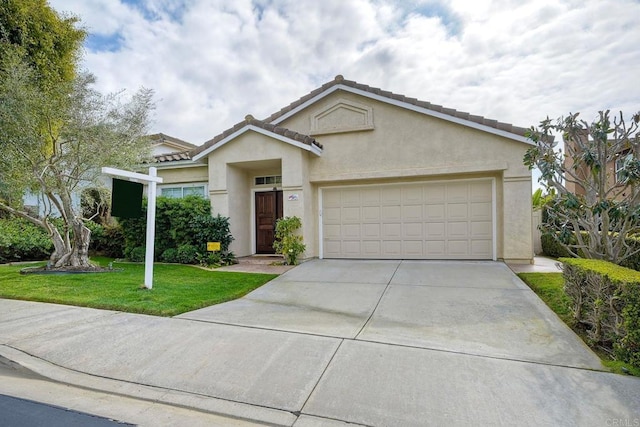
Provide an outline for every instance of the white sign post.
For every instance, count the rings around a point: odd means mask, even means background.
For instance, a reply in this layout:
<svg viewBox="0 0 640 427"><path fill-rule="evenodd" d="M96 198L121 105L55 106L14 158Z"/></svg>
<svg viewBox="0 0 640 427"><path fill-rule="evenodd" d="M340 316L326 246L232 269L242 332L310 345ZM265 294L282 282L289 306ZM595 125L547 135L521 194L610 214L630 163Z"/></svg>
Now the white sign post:
<svg viewBox="0 0 640 427"><path fill-rule="evenodd" d="M147 212L146 245L145 262L145 270L144 287L152 290L155 230L156 198L157 192L156 188L157 184L163 182L162 178L157 177L157 170L154 166L149 168L149 175L142 174L113 168L107 167L103 167L101 173L120 178L126 178L130 180L142 181L149 184Z"/></svg>

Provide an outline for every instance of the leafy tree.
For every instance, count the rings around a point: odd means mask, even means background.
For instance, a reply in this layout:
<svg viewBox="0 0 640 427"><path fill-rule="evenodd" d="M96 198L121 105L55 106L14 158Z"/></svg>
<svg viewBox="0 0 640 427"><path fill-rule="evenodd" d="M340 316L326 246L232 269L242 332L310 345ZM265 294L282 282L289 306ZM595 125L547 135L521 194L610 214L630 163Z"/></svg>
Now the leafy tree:
<svg viewBox="0 0 640 427"><path fill-rule="evenodd" d="M62 82L70 82L76 75L77 63L80 56L82 44L86 36L85 29L78 28L79 18L68 15L61 15L49 6L46 0L0 0L0 56L6 55L9 51L18 52L35 71L35 77L41 87L45 87Z"/></svg>
<svg viewBox="0 0 640 427"><path fill-rule="evenodd" d="M532 205L534 210L541 210L549 203L554 200L555 194L555 190L552 188L548 194L544 194L542 188L538 188L532 195Z"/></svg>
<svg viewBox="0 0 640 427"><path fill-rule="evenodd" d="M95 80L90 74L81 73L69 80L43 86L40 73L17 51L10 52L0 59L0 148L2 152L0 159L0 209L24 218L46 230L55 245L50 260L55 267L90 267L88 256L90 231L84 224L80 207L72 203L72 194L90 186L99 187L100 167L105 166L130 168L149 157L150 147L145 138L152 106L152 92L143 88L127 100L122 93L104 96L91 87ZM23 210L22 197L26 191L40 195L47 207L43 215ZM50 219L58 214L62 219L62 227L56 228Z"/></svg>
<svg viewBox="0 0 640 427"><path fill-rule="evenodd" d="M639 131L640 114L634 115L630 123L626 123L622 113L612 119L608 111L601 111L597 119L591 123L580 119L577 113L553 121L548 118L529 130L529 138L536 144L525 154L524 163L531 168L538 167L541 173L540 181L550 190L555 190L557 195L547 206L547 219L542 225L544 231L550 232L572 255L604 260L619 263L638 252L637 248L629 244L626 239L628 235L640 232L640 135ZM559 146L553 134L560 134L564 142L564 152ZM617 171L613 166L617 162Z"/></svg>

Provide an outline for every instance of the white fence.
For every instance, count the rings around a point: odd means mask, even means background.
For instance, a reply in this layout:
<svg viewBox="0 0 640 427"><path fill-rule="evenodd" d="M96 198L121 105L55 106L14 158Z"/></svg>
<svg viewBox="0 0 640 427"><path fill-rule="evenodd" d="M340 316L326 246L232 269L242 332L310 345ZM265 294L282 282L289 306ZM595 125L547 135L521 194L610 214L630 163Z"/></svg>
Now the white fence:
<svg viewBox="0 0 640 427"><path fill-rule="evenodd" d="M543 253L542 252L541 237L541 233L539 229L539 225L541 224L542 218L542 210L534 210L532 214L532 228L533 244L534 254L538 255Z"/></svg>

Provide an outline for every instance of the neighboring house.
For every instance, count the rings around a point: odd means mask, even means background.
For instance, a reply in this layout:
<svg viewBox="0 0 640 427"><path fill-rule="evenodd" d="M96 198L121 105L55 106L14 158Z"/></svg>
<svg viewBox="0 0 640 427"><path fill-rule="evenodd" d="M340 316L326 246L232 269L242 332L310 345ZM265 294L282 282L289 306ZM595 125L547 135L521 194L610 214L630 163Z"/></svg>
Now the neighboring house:
<svg viewBox="0 0 640 427"><path fill-rule="evenodd" d="M625 196L626 187L622 182L623 179L621 173L624 166L624 160L630 150L628 148L616 153L616 159L606 163L605 168L607 181L606 188L615 188L611 195L615 199ZM575 181L572 177L565 175L565 186L567 190L577 195L584 196L586 192L584 187ZM591 171L589 167L583 164L575 171L580 180L587 181ZM582 155L582 150L577 142L570 140L564 140L565 149L569 153L577 151ZM571 155L565 158L565 166L568 170L573 168L573 160ZM590 138L587 132L583 132L581 138ZM586 139L581 140L586 141Z"/></svg>
<svg viewBox="0 0 640 427"><path fill-rule="evenodd" d="M157 157L165 154L188 150L196 148L197 146L188 142L160 133L156 134L150 135L152 155ZM48 199L40 194L34 194L29 192L23 196L23 203L26 209L32 212L37 213L41 216L52 212L54 216L58 216L59 212L54 206L50 206ZM159 185L162 195L172 197L176 197L178 191L170 187ZM80 207L81 199L81 191L72 192L72 202L77 210ZM106 176L102 178L102 184L109 189L111 188L111 179ZM196 194L207 196L204 192L197 191Z"/></svg>
<svg viewBox="0 0 640 427"><path fill-rule="evenodd" d="M532 243L531 173L522 161L529 144L523 128L446 108L337 77L262 121L251 116L198 147L187 151L157 156L158 175L164 178L163 185L186 188L191 185L203 186L212 203L212 213L230 217L231 232L235 239L230 249L238 256L272 252L273 230L276 218L295 215L302 219L302 234L307 248L305 256L325 258L506 260L514 262L530 262L533 256Z"/></svg>
<svg viewBox="0 0 640 427"><path fill-rule="evenodd" d="M167 169L178 167L180 169L190 166L192 162L183 163L182 160L191 160L187 153L192 150L198 147L188 142L160 133L149 136L152 138L152 148L155 159L159 162L171 162L171 167L166 163L164 166L164 176L172 174ZM206 172L203 177L193 180L193 175L189 176L189 181L174 181L165 179L165 183L158 185L158 191L160 196L179 198L189 195L199 195L208 199L208 189Z"/></svg>

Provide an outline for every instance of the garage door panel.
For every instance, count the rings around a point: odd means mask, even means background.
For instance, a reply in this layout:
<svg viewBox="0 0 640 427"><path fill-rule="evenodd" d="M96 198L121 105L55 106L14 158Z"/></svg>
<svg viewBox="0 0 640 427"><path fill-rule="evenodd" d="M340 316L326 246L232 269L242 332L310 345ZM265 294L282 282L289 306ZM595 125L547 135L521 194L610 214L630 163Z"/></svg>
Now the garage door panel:
<svg viewBox="0 0 640 427"><path fill-rule="evenodd" d="M402 201L404 205L413 204L418 204L423 205L423 186L414 186L412 187L407 187L403 188L402 195Z"/></svg>
<svg viewBox="0 0 640 427"><path fill-rule="evenodd" d="M368 239L380 239L381 237L381 225L378 223L374 224L363 224L362 227L362 234L363 238Z"/></svg>
<svg viewBox="0 0 640 427"><path fill-rule="evenodd" d="M403 230L402 235L403 239L422 239L424 235L423 227L424 229L423 223L403 223Z"/></svg>
<svg viewBox="0 0 640 427"><path fill-rule="evenodd" d="M334 258L339 257L342 255L341 245L341 241L337 240L333 240L325 239L323 248L325 253L326 257Z"/></svg>
<svg viewBox="0 0 640 427"><path fill-rule="evenodd" d="M373 189L366 189L362 190L361 198L363 206L380 206L380 190L376 188Z"/></svg>
<svg viewBox="0 0 640 427"><path fill-rule="evenodd" d="M466 239L464 240L448 240L447 245L447 254L451 256L469 256L469 243Z"/></svg>
<svg viewBox="0 0 640 427"><path fill-rule="evenodd" d="M377 257L381 256L382 252L381 251L381 242L380 240L377 240L373 241L363 241L362 248L363 246L363 251L366 257Z"/></svg>
<svg viewBox="0 0 640 427"><path fill-rule="evenodd" d="M471 256L482 256L487 253L491 251L491 240L471 240Z"/></svg>
<svg viewBox="0 0 640 427"><path fill-rule="evenodd" d="M476 201L491 201L492 197L492 186L490 182L479 182L475 183L469 183L469 193L470 195L469 200L473 202Z"/></svg>
<svg viewBox="0 0 640 427"><path fill-rule="evenodd" d="M401 220L401 206L395 205L391 206L383 206L381 211L383 216L381 218L382 222L399 221Z"/></svg>
<svg viewBox="0 0 640 427"><path fill-rule="evenodd" d="M402 247L402 242L399 240L383 240L382 243L382 254L390 258L402 258L402 253L401 251Z"/></svg>
<svg viewBox="0 0 640 427"><path fill-rule="evenodd" d="M361 231L361 225L359 224L344 224L342 227L342 237L349 239L358 239L358 241L361 237L360 229Z"/></svg>
<svg viewBox="0 0 640 427"><path fill-rule="evenodd" d="M402 235L402 226L399 222L394 224L383 224L382 227L383 232L381 237L384 239L400 239Z"/></svg>
<svg viewBox="0 0 640 427"><path fill-rule="evenodd" d="M473 220L490 220L492 211L492 202L471 202L470 205L470 218Z"/></svg>
<svg viewBox="0 0 640 427"><path fill-rule="evenodd" d="M397 186L384 186L381 191L381 202L383 206L391 205L394 206L401 204L401 187Z"/></svg>
<svg viewBox="0 0 640 427"><path fill-rule="evenodd" d="M430 258L445 258L446 254L446 242L443 240L430 240L425 242L425 257Z"/></svg>
<svg viewBox="0 0 640 427"><path fill-rule="evenodd" d="M469 187L467 183L451 183L447 185L447 202L462 202L466 203L468 199Z"/></svg>
<svg viewBox="0 0 640 427"><path fill-rule="evenodd" d="M350 256L359 256L362 252L361 247L363 243L359 240L344 240L342 244L342 250L345 255Z"/></svg>
<svg viewBox="0 0 640 427"><path fill-rule="evenodd" d="M423 186L424 200L425 204L443 204L446 200L446 184L431 184Z"/></svg>
<svg viewBox="0 0 640 427"><path fill-rule="evenodd" d="M435 183L416 183L324 189L322 198L323 214L323 253L324 257L341 258L437 259L491 259L493 255L493 186L491 180L476 181L454 181Z"/></svg>
<svg viewBox="0 0 640 427"><path fill-rule="evenodd" d="M327 224L324 228L324 230L325 238L332 239L340 239L342 236L341 231L342 227L341 225L333 224Z"/></svg>
<svg viewBox="0 0 640 427"><path fill-rule="evenodd" d="M493 231L492 223L488 221L483 222L471 222L471 232L470 237L478 239L479 238L490 239L492 235Z"/></svg>
<svg viewBox="0 0 640 427"><path fill-rule="evenodd" d="M350 190L346 190L342 192L341 202L342 206L361 206L361 191L356 189L352 189Z"/></svg>
<svg viewBox="0 0 640 427"><path fill-rule="evenodd" d="M416 257L423 257L423 241L421 240L411 241L413 240L405 240L402 242L403 246L402 251L405 256Z"/></svg>
<svg viewBox="0 0 640 427"><path fill-rule="evenodd" d="M333 208L339 208L341 205L341 192L335 191L327 191L323 193L323 203L324 209Z"/></svg>
<svg viewBox="0 0 640 427"><path fill-rule="evenodd" d="M443 239L446 234L446 223L425 223L426 229L426 240L434 240Z"/></svg>
<svg viewBox="0 0 640 427"><path fill-rule="evenodd" d="M448 203L446 211L447 213L447 219L452 220L467 220L468 216L468 203Z"/></svg>
<svg viewBox="0 0 640 427"><path fill-rule="evenodd" d="M446 236L450 239L468 238L469 235L468 224L467 222L451 222L447 224L447 232Z"/></svg>
<svg viewBox="0 0 640 427"><path fill-rule="evenodd" d="M425 217L425 221L443 221L446 217L446 207L443 203L439 205L424 205Z"/></svg>
<svg viewBox="0 0 640 427"><path fill-rule="evenodd" d="M402 206L402 217L403 221L423 221L423 205L411 205L406 205Z"/></svg>
<svg viewBox="0 0 640 427"><path fill-rule="evenodd" d="M374 222L372 221L379 222L380 220L380 212L381 208L378 206L364 206L361 211L362 213L362 220L365 222Z"/></svg>
<svg viewBox="0 0 640 427"><path fill-rule="evenodd" d="M323 220L330 224L339 224L341 221L341 208L339 207L325 207L323 210L323 216L324 216Z"/></svg>

